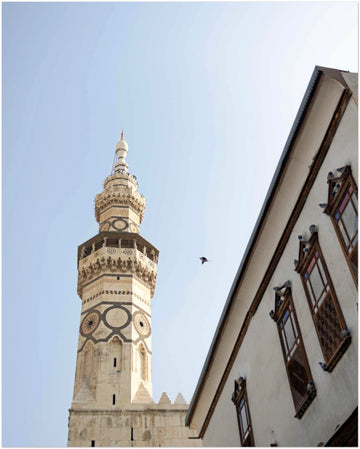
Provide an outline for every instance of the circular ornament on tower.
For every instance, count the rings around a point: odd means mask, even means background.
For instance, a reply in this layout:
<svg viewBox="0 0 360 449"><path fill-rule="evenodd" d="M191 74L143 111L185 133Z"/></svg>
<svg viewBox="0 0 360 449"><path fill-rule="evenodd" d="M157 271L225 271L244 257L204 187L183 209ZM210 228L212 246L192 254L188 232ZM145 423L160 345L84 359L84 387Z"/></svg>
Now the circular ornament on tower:
<svg viewBox="0 0 360 449"><path fill-rule="evenodd" d="M99 232L104 232L109 231L110 227L110 224L107 222L103 222L105 223L102 223L99 230L101 231Z"/></svg>
<svg viewBox="0 0 360 449"><path fill-rule="evenodd" d="M119 219L115 219L112 223L112 227L116 229L114 230L121 231L125 230L128 226L128 225L127 221L121 218L117 218Z"/></svg>
<svg viewBox="0 0 360 449"><path fill-rule="evenodd" d="M85 317L81 325L81 331L83 335L87 335L93 332L97 327L99 323L100 319L99 314L95 312L91 312L90 314Z"/></svg>
<svg viewBox="0 0 360 449"><path fill-rule="evenodd" d="M134 325L137 331L141 336L146 337L150 335L150 331L151 331L150 325L145 315L140 312L135 312L133 316L133 319Z"/></svg>
<svg viewBox="0 0 360 449"><path fill-rule="evenodd" d="M128 309L121 305L115 304L106 310L103 314L104 325L116 332L128 326L131 322L131 314Z"/></svg>
<svg viewBox="0 0 360 449"><path fill-rule="evenodd" d="M139 228L134 224L131 224L130 229L130 231L136 233L134 232L139 232Z"/></svg>
<svg viewBox="0 0 360 449"><path fill-rule="evenodd" d="M118 328L124 326L128 321L128 316L125 310L117 307L109 310L106 314L106 319L110 326Z"/></svg>

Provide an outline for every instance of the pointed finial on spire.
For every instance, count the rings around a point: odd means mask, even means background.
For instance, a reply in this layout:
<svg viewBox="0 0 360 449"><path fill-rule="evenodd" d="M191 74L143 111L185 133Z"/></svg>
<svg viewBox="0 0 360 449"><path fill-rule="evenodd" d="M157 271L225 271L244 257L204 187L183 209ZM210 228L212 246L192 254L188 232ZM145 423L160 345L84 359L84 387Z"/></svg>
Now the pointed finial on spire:
<svg viewBox="0 0 360 449"><path fill-rule="evenodd" d="M115 172L115 173L119 170L124 171L122 172L128 173L128 165L126 162L126 156L128 152L128 145L126 141L124 139L124 134L122 130L121 136L121 140L117 142L116 147L116 154L118 159L113 168Z"/></svg>

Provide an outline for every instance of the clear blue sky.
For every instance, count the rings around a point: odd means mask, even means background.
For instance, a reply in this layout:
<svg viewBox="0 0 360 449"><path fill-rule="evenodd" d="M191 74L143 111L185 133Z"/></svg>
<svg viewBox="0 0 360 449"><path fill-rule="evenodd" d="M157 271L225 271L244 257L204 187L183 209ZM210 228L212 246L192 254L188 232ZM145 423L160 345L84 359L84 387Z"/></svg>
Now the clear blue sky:
<svg viewBox="0 0 360 449"><path fill-rule="evenodd" d="M148 202L140 233L160 250L157 286L152 308L154 400L165 391L173 401L179 391L190 401L220 315L279 158L315 65L357 71L357 6L356 2L282 3L2 3L2 255L2 445L7 446L66 446L68 409L71 405L81 304L76 292L77 277L76 264L77 246L99 232L94 215L94 196L101 191L104 178L110 174L115 145L123 128L129 147L128 164ZM212 261L201 267L198 256L205 255Z"/></svg>

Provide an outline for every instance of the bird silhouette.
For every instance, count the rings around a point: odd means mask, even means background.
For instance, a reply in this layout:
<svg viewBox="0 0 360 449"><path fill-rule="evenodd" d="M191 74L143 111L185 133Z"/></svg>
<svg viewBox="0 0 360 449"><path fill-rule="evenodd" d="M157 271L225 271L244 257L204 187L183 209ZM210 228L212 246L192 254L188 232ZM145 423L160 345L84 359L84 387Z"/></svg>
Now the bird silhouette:
<svg viewBox="0 0 360 449"><path fill-rule="evenodd" d="M315 387L314 383L311 381L309 381L307 385L307 394L309 395Z"/></svg>
<svg viewBox="0 0 360 449"><path fill-rule="evenodd" d="M321 362L319 362L319 364L324 371L327 371L327 365L325 363Z"/></svg>
<svg viewBox="0 0 360 449"><path fill-rule="evenodd" d="M283 289L284 288L289 288L291 285L291 281L287 280L289 281L286 281L283 285L279 286L273 288L274 291L277 292Z"/></svg>
<svg viewBox="0 0 360 449"><path fill-rule="evenodd" d="M203 265L204 263L209 261L208 260L206 257L199 257L199 258L201 261Z"/></svg>

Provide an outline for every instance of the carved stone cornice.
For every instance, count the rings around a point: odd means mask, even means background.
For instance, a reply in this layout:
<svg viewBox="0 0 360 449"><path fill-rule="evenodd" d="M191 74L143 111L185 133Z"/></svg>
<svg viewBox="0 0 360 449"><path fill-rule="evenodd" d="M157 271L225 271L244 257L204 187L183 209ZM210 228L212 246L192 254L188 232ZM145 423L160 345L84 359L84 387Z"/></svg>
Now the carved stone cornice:
<svg viewBox="0 0 360 449"><path fill-rule="evenodd" d="M157 273L157 264L141 252L134 248L107 248L105 247L98 250L79 261L78 274L78 293L81 298L84 285L96 277L102 274L107 273L111 274L115 273L124 274L130 274L148 286L153 297L155 289Z"/></svg>
<svg viewBox="0 0 360 449"><path fill-rule="evenodd" d="M110 206L113 205L118 205L127 206L132 208L139 214L140 222L141 223L144 216L146 202L144 197L138 192L126 186L114 186L110 188L97 195L95 199L95 216L98 223L100 219L100 213Z"/></svg>

